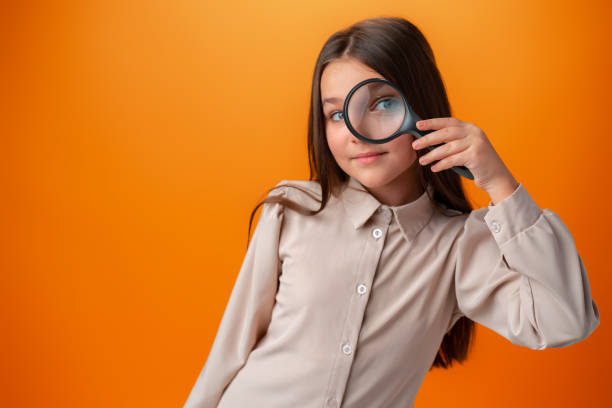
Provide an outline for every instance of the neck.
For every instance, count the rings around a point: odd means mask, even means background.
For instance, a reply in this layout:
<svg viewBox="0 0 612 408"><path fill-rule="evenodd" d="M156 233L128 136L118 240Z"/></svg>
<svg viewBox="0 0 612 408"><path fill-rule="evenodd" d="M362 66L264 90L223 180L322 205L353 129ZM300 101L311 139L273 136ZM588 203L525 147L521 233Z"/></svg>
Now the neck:
<svg viewBox="0 0 612 408"><path fill-rule="evenodd" d="M419 185L416 171L418 164L416 159L413 164L403 173L386 185L374 188L369 188L364 186L368 192L374 196L379 202L388 206L400 206L411 202L417 199L424 193L424 189Z"/></svg>

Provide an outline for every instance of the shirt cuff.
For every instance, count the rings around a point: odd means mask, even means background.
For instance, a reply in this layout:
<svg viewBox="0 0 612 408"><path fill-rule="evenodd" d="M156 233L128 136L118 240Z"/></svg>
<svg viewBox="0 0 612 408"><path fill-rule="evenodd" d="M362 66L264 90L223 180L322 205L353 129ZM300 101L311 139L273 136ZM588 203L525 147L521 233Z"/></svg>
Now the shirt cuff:
<svg viewBox="0 0 612 408"><path fill-rule="evenodd" d="M533 225L541 215L543 211L533 199L521 183L514 192L495 205L490 200L488 206L488 211L484 216L484 220L498 244L499 247L511 239L519 233Z"/></svg>

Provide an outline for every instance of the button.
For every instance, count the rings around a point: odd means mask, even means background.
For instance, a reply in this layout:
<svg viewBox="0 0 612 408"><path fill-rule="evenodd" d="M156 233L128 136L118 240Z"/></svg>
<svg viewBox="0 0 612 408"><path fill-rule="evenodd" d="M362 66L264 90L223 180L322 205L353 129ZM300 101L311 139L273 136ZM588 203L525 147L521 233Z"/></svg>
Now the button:
<svg viewBox="0 0 612 408"><path fill-rule="evenodd" d="M343 353L347 355L350 355L352 351L352 347L348 344L345 344L342 349Z"/></svg>
<svg viewBox="0 0 612 408"><path fill-rule="evenodd" d="M379 214L380 221L386 224L388 224L391 219L392 215L392 211L387 207L379 207Z"/></svg>
<svg viewBox="0 0 612 408"><path fill-rule="evenodd" d="M497 233L501 231L501 227L500 224L494 221L491 225L494 232Z"/></svg>
<svg viewBox="0 0 612 408"><path fill-rule="evenodd" d="M335 398L331 397L327 400L327 406L331 408L337 408L338 406L338 402Z"/></svg>
<svg viewBox="0 0 612 408"><path fill-rule="evenodd" d="M375 239L379 239L382 235L382 230L378 228L377 228L372 231L372 235L373 235Z"/></svg>
<svg viewBox="0 0 612 408"><path fill-rule="evenodd" d="M357 289L357 292L361 295L365 294L367 290L367 288L364 284L360 284Z"/></svg>

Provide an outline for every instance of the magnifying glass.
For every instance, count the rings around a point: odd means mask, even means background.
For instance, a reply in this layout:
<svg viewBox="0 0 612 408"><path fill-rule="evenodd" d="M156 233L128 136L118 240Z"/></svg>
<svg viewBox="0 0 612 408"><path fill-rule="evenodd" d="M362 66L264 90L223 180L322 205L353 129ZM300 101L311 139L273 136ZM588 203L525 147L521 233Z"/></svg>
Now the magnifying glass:
<svg viewBox="0 0 612 408"><path fill-rule="evenodd" d="M344 102L344 120L351 133L361 140L369 143L380 144L388 142L401 135L409 133L417 139L436 130L428 130L422 131L417 129L416 124L421 119L409 106L403 94L396 85L385 79L379 78L371 78L360 82L351 89ZM463 177L473 180L473 174L464 166L455 166L451 168ZM430 151L443 144L425 147Z"/></svg>

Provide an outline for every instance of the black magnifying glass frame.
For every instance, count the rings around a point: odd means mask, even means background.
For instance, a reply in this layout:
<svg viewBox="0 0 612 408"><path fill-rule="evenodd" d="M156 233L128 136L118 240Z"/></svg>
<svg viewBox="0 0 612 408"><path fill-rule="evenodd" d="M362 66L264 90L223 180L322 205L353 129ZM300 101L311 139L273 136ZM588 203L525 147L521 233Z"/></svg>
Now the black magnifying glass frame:
<svg viewBox="0 0 612 408"><path fill-rule="evenodd" d="M422 119L415 113L407 102L406 98L401 90L393 83L383 78L369 78L358 83L348 93L343 105L343 111L344 121L347 127L352 134L359 139L365 142L375 144L382 144L390 141L403 134L412 134L417 139L422 137L436 130L428 130L422 131L417 129L416 123ZM404 118L401 124L396 131L389 136L383 139L369 139L360 134L351 124L347 113L350 100L353 95L360 87L373 82L379 82L390 86L395 89L400 96L404 106ZM463 166L453 166L451 169L467 179L474 180L474 177L470 170ZM428 151L430 151L442 145L444 143L425 147Z"/></svg>

